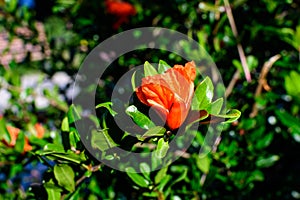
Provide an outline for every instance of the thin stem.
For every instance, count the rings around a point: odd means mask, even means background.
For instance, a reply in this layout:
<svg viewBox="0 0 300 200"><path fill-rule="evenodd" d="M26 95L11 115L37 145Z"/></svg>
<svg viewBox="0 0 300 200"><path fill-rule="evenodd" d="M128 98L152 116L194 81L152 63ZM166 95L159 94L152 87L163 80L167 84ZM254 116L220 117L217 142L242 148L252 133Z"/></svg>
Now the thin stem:
<svg viewBox="0 0 300 200"><path fill-rule="evenodd" d="M273 65L281 56L278 54L272 57L266 62L264 64L261 71L259 78L258 85L255 92L255 97L257 97L261 95L263 87L265 90L269 90L271 89L269 85L268 86L266 77L268 73ZM255 102L252 108L252 112L250 113L250 117L252 118L256 116L258 112L258 106L256 102Z"/></svg>
<svg viewBox="0 0 300 200"><path fill-rule="evenodd" d="M226 98L231 94L236 83L240 78L240 72L241 71L237 70L236 71L233 76L233 77L230 82L227 88L226 87L225 96Z"/></svg>
<svg viewBox="0 0 300 200"><path fill-rule="evenodd" d="M246 59L244 51L242 46L238 39L238 33L234 19L230 5L228 1L229 0L224 0L225 7L226 13L228 17L231 29L232 29L233 34L237 41L237 47L239 55L241 62L245 75L247 81L250 82L251 82L251 76L248 65L246 61Z"/></svg>

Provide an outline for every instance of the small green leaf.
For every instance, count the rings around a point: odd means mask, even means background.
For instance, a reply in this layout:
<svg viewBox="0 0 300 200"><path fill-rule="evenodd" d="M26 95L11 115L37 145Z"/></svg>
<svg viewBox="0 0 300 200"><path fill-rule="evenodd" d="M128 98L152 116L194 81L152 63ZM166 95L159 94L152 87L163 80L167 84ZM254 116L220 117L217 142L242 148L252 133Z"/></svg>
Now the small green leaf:
<svg viewBox="0 0 300 200"><path fill-rule="evenodd" d="M213 97L214 91L214 87L210 78L208 77L206 77L197 87L195 91L191 106L192 110L206 110L209 112L208 110L210 106Z"/></svg>
<svg viewBox="0 0 300 200"><path fill-rule="evenodd" d="M288 94L296 98L299 98L300 94L300 74L295 71L291 71L289 76L285 76L285 88Z"/></svg>
<svg viewBox="0 0 300 200"><path fill-rule="evenodd" d="M227 118L229 119L224 122L222 123L231 123L235 121L240 117L241 113L240 111L236 109L234 109L230 110L227 114L221 115L215 115L215 116L223 118Z"/></svg>
<svg viewBox="0 0 300 200"><path fill-rule="evenodd" d="M148 188L149 184L149 181L142 176L137 173L134 168L130 167L127 167L125 170L127 174L131 179L131 180L139 186L144 188Z"/></svg>
<svg viewBox="0 0 300 200"><path fill-rule="evenodd" d="M204 110L199 110L201 111L191 111L190 116L189 123L187 127L186 126L186 130L189 130L192 125L202 120L206 119L209 115L209 113L208 112Z"/></svg>
<svg viewBox="0 0 300 200"><path fill-rule="evenodd" d="M107 127L105 119L102 122L102 129L97 131L95 129L91 131L92 135L91 140L91 144L93 148L97 148L101 150L102 151L104 151L111 148L118 146L113 140L110 136L108 132L108 127Z"/></svg>
<svg viewBox="0 0 300 200"><path fill-rule="evenodd" d="M136 87L136 83L135 82L136 77L135 74L136 76L136 71L134 71L133 75L132 73L131 82L133 91L135 91Z"/></svg>
<svg viewBox="0 0 300 200"><path fill-rule="evenodd" d="M72 129L74 130L70 131L69 136L69 142L71 147L75 147L76 149L77 145L77 144L80 140L77 130L72 127Z"/></svg>
<svg viewBox="0 0 300 200"><path fill-rule="evenodd" d="M61 199L61 193L62 189L60 187L56 186L52 179L49 180L51 181L46 182L44 185L46 191L48 195L48 200L54 200Z"/></svg>
<svg viewBox="0 0 300 200"><path fill-rule="evenodd" d="M67 191L72 192L75 190L75 183L74 181L75 175L73 170L69 165L65 164L58 164L54 166L54 174L55 178L60 186L66 189Z"/></svg>
<svg viewBox="0 0 300 200"><path fill-rule="evenodd" d="M180 174L175 180L173 176L172 184L170 185L174 185L174 184L179 182L183 180L187 177L188 168L187 167L182 165L176 166L175 165L171 167L171 171L176 173L180 173Z"/></svg>
<svg viewBox="0 0 300 200"><path fill-rule="evenodd" d="M173 178L171 175L167 174L159 183L158 187L157 185L158 190L162 192L163 191L165 191L166 194L166 190L165 187L166 187L168 183L172 182Z"/></svg>
<svg viewBox="0 0 300 200"><path fill-rule="evenodd" d="M291 130L291 133L295 140L295 141L300 142L299 138L300 136L300 120L287 112L284 110L275 110L275 113L278 117L281 122Z"/></svg>
<svg viewBox="0 0 300 200"><path fill-rule="evenodd" d="M159 194L159 193L152 191L150 192L143 192L142 194L144 198L148 198L147 197L152 199L153 198L157 199L157 198Z"/></svg>
<svg viewBox="0 0 300 200"><path fill-rule="evenodd" d="M142 135L142 138L145 138L159 136L163 136L166 131L167 130L163 127L159 126L156 126L149 129L149 130L145 132L146 133Z"/></svg>
<svg viewBox="0 0 300 200"><path fill-rule="evenodd" d="M24 151L25 141L25 135L23 131L20 131L17 138L15 146L15 150L18 152L22 153Z"/></svg>
<svg viewBox="0 0 300 200"><path fill-rule="evenodd" d="M195 155L194 157L196 160L196 164L197 166L203 173L208 174L210 167L211 160L208 156L208 154L204 155L205 154L201 154L199 155Z"/></svg>
<svg viewBox="0 0 300 200"><path fill-rule="evenodd" d="M158 73L154 67L147 61L144 63L144 73L145 77L150 76L152 76L158 74Z"/></svg>
<svg viewBox="0 0 300 200"><path fill-rule="evenodd" d="M232 62L232 63L241 73L243 70L243 68L240 60L238 60L234 59Z"/></svg>
<svg viewBox="0 0 300 200"><path fill-rule="evenodd" d="M11 0L5 3L9 4L8 5L7 8L8 12L14 12L16 9L18 4L18 0Z"/></svg>
<svg viewBox="0 0 300 200"><path fill-rule="evenodd" d="M167 174L168 166L165 166L159 170L154 179L155 183L155 184L159 184L165 177Z"/></svg>
<svg viewBox="0 0 300 200"><path fill-rule="evenodd" d="M222 108L223 102L224 101L223 98L220 98L216 100L212 103L211 104L209 110L208 108L209 114L215 115L218 115L220 112Z"/></svg>
<svg viewBox="0 0 300 200"><path fill-rule="evenodd" d="M128 114L133 120L137 125L144 129L149 129L156 126L155 125L146 115L145 115L139 111L138 110L133 104L126 109L126 114Z"/></svg>
<svg viewBox="0 0 300 200"><path fill-rule="evenodd" d="M86 157L85 157L84 153L79 154L75 154L73 151L69 150L69 151L65 153L53 152L44 152L39 154L39 155L44 156L52 160L57 160L66 161L78 164L80 164L85 161L86 161Z"/></svg>
<svg viewBox="0 0 300 200"><path fill-rule="evenodd" d="M96 106L96 109L102 107L106 108L110 113L113 117L114 116L117 115L117 111L116 113L113 109L112 111L111 105L112 107L112 102L103 102L105 103L101 103Z"/></svg>
<svg viewBox="0 0 300 200"><path fill-rule="evenodd" d="M62 121L61 130L65 132L69 132L69 122L67 117L64 117Z"/></svg>
<svg viewBox="0 0 300 200"><path fill-rule="evenodd" d="M141 173L143 174L145 178L150 179L150 172L151 170L148 164L144 162L140 163L140 167L139 165Z"/></svg>
<svg viewBox="0 0 300 200"><path fill-rule="evenodd" d="M261 135L260 140L257 141L255 145L255 146L257 149L261 149L265 148L269 146L273 139L274 135L273 133L269 133L264 136L262 136ZM265 132L266 131L262 132L265 133Z"/></svg>
<svg viewBox="0 0 300 200"><path fill-rule="evenodd" d="M46 145L43 150L46 152L65 152L64 149L65 148L61 145L49 143L49 144Z"/></svg>
<svg viewBox="0 0 300 200"><path fill-rule="evenodd" d="M69 124L73 123L81 118L74 105L72 104L69 109L67 113L68 118L69 122Z"/></svg>
<svg viewBox="0 0 300 200"><path fill-rule="evenodd" d="M161 164L162 166L162 159L161 159L157 157L156 156L153 152L151 155L151 161L152 167L151 165L152 169L158 169L156 168L160 166Z"/></svg>
<svg viewBox="0 0 300 200"><path fill-rule="evenodd" d="M6 123L3 117L2 119L1 117L0 122L0 139L4 139L7 143L10 143L11 142L11 138L9 133L6 127Z"/></svg>
<svg viewBox="0 0 300 200"><path fill-rule="evenodd" d="M91 144L93 148L100 149L101 151L105 151L109 149L117 146L117 145L110 136L107 129L103 129L99 131L98 131L94 129L94 130L91 131L92 136L91 139Z"/></svg>
<svg viewBox="0 0 300 200"><path fill-rule="evenodd" d="M265 158L259 158L256 162L256 166L259 167L268 167L272 166L275 162L279 160L280 157L277 155L272 155L272 156Z"/></svg>
<svg viewBox="0 0 300 200"><path fill-rule="evenodd" d="M160 60L159 59L158 69L158 73L161 74L165 72L167 70L171 68L172 67L165 62L166 61Z"/></svg>
<svg viewBox="0 0 300 200"><path fill-rule="evenodd" d="M59 189L53 188L45 188L48 196L48 200L53 200L62 199L60 198L61 196L61 191Z"/></svg>
<svg viewBox="0 0 300 200"><path fill-rule="evenodd" d="M155 153L156 157L159 158L164 158L166 155L169 148L169 146L168 142L165 141L164 138L160 138L158 141L157 147L154 153Z"/></svg>
<svg viewBox="0 0 300 200"><path fill-rule="evenodd" d="M84 152L77 154L71 150L65 151L62 145L52 144L47 144L44 148L43 150L36 151L35 153L40 156L45 156L50 159L55 160L61 160L70 162L78 164L87 160L86 159Z"/></svg>

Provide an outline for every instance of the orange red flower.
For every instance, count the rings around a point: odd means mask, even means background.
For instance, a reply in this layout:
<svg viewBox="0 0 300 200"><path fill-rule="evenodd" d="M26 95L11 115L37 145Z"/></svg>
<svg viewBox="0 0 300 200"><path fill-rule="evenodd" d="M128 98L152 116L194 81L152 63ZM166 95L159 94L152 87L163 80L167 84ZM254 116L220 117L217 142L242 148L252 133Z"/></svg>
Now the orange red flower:
<svg viewBox="0 0 300 200"><path fill-rule="evenodd" d="M34 126L34 127L36 131L36 137L41 139L41 137L42 139L45 133L45 130L42 124L40 123L36 123Z"/></svg>
<svg viewBox="0 0 300 200"><path fill-rule="evenodd" d="M131 4L130 3L117 0L106 0L105 3L106 9L109 14L116 16L116 21L113 25L114 30L115 29L118 29L122 24L128 21L129 16L132 16L136 14L136 10L134 6Z"/></svg>
<svg viewBox="0 0 300 200"><path fill-rule="evenodd" d="M6 145L10 147L14 147L16 144L17 138L20 132L20 129L7 125L6 127L10 135L11 141L10 139L10 143L7 143L5 140L4 143L6 143ZM27 137L25 137L24 148L24 152L26 152L32 150L32 146L30 145Z"/></svg>
<svg viewBox="0 0 300 200"><path fill-rule="evenodd" d="M149 76L142 79L142 85L136 89L136 93L138 98L142 103L155 109L161 117L162 119L166 121L166 125L172 130L179 128L185 120L189 112L194 91L194 80L196 76L196 70L195 63L192 61L185 64L185 66L180 65L176 65L162 74L158 74L153 76Z"/></svg>

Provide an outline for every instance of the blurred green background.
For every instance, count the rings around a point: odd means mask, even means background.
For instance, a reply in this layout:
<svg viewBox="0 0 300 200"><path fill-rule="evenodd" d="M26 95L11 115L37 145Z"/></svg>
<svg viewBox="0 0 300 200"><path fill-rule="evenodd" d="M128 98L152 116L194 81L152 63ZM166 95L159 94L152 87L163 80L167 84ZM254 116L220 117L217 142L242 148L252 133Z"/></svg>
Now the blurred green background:
<svg viewBox="0 0 300 200"><path fill-rule="evenodd" d="M185 0L145 1L129 0L125 2L109 0L0 0L0 128L0 199L177 199L300 199L300 47L300 0L262 0L258 1L242 0L215 0L205 1ZM210 55L219 69L226 87L227 106L241 110L242 114L238 121L226 125L221 135L221 140L216 150L203 158L197 157L199 144L204 139L199 135L183 157L162 170L134 175L114 170L100 163L85 150L74 127L74 109L70 107L73 94L80 91L72 88L76 73L87 54L98 44L117 33L134 28L150 26L163 27L181 32L199 42ZM185 64L175 56L164 52L150 53L146 52L121 56L113 65L124 72L147 61L157 62L161 58L171 64ZM107 101L115 81L120 74L106 77L99 95L100 100Z"/></svg>

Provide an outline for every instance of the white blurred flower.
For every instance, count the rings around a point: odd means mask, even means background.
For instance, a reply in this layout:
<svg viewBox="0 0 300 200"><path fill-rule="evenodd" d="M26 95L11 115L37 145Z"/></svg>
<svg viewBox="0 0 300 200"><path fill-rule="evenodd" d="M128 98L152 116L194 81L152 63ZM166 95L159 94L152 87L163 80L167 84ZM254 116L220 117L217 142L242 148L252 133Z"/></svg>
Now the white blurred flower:
<svg viewBox="0 0 300 200"><path fill-rule="evenodd" d="M41 74L36 73L34 74L26 74L21 77L21 87L23 90L29 88L35 88L38 84L38 83L43 77L43 75Z"/></svg>
<svg viewBox="0 0 300 200"><path fill-rule="evenodd" d="M10 103L9 101L11 97L11 93L9 92L5 89L1 88L0 91L0 114L4 112L4 111L10 107Z"/></svg>
<svg viewBox="0 0 300 200"><path fill-rule="evenodd" d="M71 86L73 87L69 87L66 91L66 96L70 101L73 97L74 99L80 92L80 88L77 86Z"/></svg>
<svg viewBox="0 0 300 200"><path fill-rule="evenodd" d="M59 86L59 88L64 89L67 85L68 84L72 82L72 80L70 76L65 72L61 71L62 72L57 72L53 75L51 80L52 80L53 83Z"/></svg>
<svg viewBox="0 0 300 200"><path fill-rule="evenodd" d="M50 103L48 99L46 97L39 95L35 98L35 107L39 109L43 109L48 107Z"/></svg>

